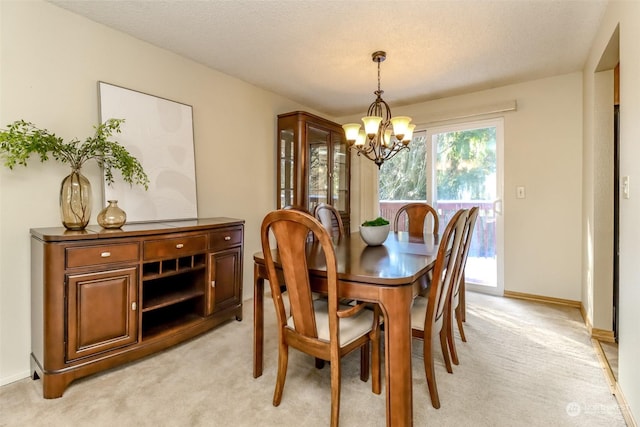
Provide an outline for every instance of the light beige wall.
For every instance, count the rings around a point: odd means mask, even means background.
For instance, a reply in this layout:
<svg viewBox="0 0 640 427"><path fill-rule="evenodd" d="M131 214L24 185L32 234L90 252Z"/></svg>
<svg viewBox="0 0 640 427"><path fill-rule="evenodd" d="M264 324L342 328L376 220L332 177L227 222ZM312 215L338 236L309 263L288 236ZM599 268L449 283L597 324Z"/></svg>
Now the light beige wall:
<svg viewBox="0 0 640 427"><path fill-rule="evenodd" d="M590 55L584 69L584 149L592 152L591 157L597 154L598 135L595 129L598 93L596 71L611 37L619 24L620 38L619 56L620 62L620 176L630 176L631 198L620 200L620 254L619 359L618 384L637 423L640 418L640 366L637 362L640 351L640 312L638 308L640 301L640 271L638 267L638 255L640 251L640 201L638 160L640 153L640 82L637 77L640 73L640 53L637 42L640 38L640 2L611 1L591 49ZM598 291L594 290L586 273L583 279L583 301L589 311L597 303ZM597 185L592 182L585 190L585 199L592 198L594 204L600 203ZM584 240L592 239L593 227L584 226ZM587 222L593 217L587 204L583 216ZM585 156L585 169L589 168L589 157Z"/></svg>
<svg viewBox="0 0 640 427"><path fill-rule="evenodd" d="M88 136L99 119L97 81L104 81L184 103L193 106L198 206L199 217L226 216L245 219L244 297L252 296L252 254L259 250L259 227L264 214L275 207L275 127L277 114L305 107L78 16L45 2L2 2L0 4L1 34L0 127L18 119L25 119L67 138ZM30 271L29 228L59 225L58 198L60 182L69 169L52 161L42 164L35 158L26 168L20 167L12 171L0 167L0 328L0 384L28 376L30 345ZM94 196L92 224L101 206L101 175L96 165L92 164L83 169L93 186Z"/></svg>
<svg viewBox="0 0 640 427"><path fill-rule="evenodd" d="M517 111L504 113L504 277L505 290L520 292L578 301L581 297L581 254L580 214L581 210L582 78L580 72L550 78L539 80L403 107L392 108L394 115L409 115L417 125L432 123L434 119L483 108L513 100L517 100ZM358 168L364 161L362 176L370 175L371 161L355 157L353 176L361 176ZM353 193L371 197L375 194L363 179ZM526 186L526 199L515 199L515 186ZM371 204L366 199L361 202L363 209L369 209ZM353 116L339 119L343 122L359 119ZM360 219L372 215L367 211Z"/></svg>

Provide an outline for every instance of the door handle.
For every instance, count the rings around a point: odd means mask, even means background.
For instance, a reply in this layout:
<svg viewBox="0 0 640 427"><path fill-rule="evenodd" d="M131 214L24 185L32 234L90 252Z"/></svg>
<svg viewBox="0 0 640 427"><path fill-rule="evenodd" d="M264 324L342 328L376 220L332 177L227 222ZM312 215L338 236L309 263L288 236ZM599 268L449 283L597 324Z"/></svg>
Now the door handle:
<svg viewBox="0 0 640 427"><path fill-rule="evenodd" d="M496 214L502 215L503 213L502 199L500 197L499 199L495 199L493 202L493 209Z"/></svg>

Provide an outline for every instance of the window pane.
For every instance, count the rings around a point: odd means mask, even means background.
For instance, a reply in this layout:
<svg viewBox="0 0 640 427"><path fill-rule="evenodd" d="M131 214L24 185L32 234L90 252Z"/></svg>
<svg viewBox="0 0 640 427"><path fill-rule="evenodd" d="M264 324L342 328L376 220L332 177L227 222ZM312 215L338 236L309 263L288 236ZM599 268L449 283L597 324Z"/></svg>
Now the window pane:
<svg viewBox="0 0 640 427"><path fill-rule="evenodd" d="M405 150L399 153L392 159L384 162L380 169L379 178L379 197L380 201L401 200L426 200L426 190L427 186L426 169L426 131L421 131L414 133L413 138L409 146L409 150Z"/></svg>
<svg viewBox="0 0 640 427"><path fill-rule="evenodd" d="M324 203L328 203L328 195L329 191L328 182L328 155L327 151L330 132L309 126L308 129L309 151L309 170L308 174L309 202L306 208L312 213L317 204Z"/></svg>
<svg viewBox="0 0 640 427"><path fill-rule="evenodd" d="M496 127L441 133L434 135L437 150L436 169L436 178L438 200L492 200L496 198L495 184L496 162Z"/></svg>

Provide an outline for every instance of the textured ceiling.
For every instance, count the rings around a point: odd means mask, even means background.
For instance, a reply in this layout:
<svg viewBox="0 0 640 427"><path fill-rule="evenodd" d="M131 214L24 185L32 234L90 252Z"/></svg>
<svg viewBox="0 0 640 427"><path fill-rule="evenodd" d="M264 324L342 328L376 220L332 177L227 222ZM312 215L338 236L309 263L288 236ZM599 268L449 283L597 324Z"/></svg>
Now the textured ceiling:
<svg viewBox="0 0 640 427"><path fill-rule="evenodd" d="M387 51L387 60L381 64L381 82L385 99L392 107L581 70L607 4L607 0L446 0L395 1L353 0L331 1L298 0L166 1L49 0L54 4L137 38L179 54L252 84L285 96L333 116L361 113L373 100L377 82L376 64L371 60L371 53L379 49Z"/></svg>

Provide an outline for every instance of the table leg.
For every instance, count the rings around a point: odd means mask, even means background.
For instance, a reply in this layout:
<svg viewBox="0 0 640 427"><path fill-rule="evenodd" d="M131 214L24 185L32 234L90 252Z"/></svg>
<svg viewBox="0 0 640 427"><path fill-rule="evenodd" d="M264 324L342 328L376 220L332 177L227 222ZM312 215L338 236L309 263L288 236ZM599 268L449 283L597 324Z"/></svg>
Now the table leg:
<svg viewBox="0 0 640 427"><path fill-rule="evenodd" d="M254 263L254 329L253 352L253 375L255 379L261 376L263 372L263 352L264 330L264 306L264 278L258 265Z"/></svg>
<svg viewBox="0 0 640 427"><path fill-rule="evenodd" d="M411 286L380 288L380 305L385 317L385 377L387 426L411 426L413 421L412 414L411 324L411 317L410 313L413 295Z"/></svg>

